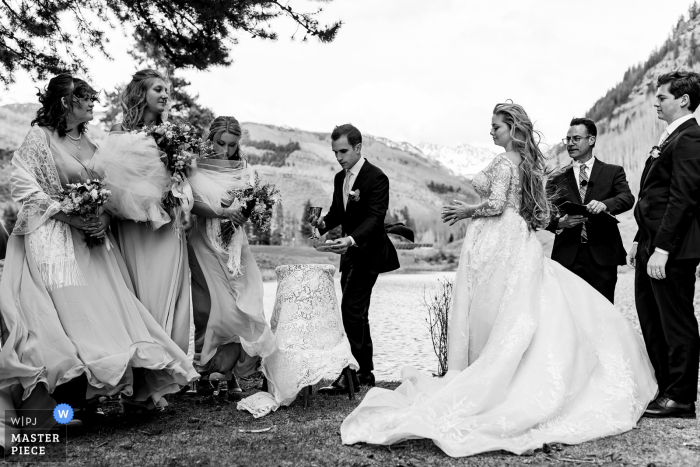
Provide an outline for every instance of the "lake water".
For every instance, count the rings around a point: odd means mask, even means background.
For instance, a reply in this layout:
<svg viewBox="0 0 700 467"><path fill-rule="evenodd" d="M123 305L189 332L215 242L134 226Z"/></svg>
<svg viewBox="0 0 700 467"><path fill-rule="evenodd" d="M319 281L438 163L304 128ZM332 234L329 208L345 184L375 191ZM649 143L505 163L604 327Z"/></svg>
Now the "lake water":
<svg viewBox="0 0 700 467"><path fill-rule="evenodd" d="M384 380L399 380L402 366L410 365L429 374L437 371L437 358L434 352L426 321L428 314L422 303L423 294L437 291L440 287L438 280L442 278L454 279L455 272L440 272L436 273L404 274L381 274L373 290L369 315L374 351L375 377ZM264 305L267 318L271 317L276 294L277 282L265 282L264 287ZM339 305L342 294L339 277L335 279L336 292Z"/></svg>

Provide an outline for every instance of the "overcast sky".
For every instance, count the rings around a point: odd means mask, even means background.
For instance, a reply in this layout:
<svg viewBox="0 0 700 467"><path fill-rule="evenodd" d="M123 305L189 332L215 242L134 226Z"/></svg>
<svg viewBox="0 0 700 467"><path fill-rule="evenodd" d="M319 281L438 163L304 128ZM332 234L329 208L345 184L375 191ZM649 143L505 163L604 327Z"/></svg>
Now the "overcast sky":
<svg viewBox="0 0 700 467"><path fill-rule="evenodd" d="M311 131L331 131L336 124L351 122L364 132L400 141L456 145L464 143L492 145L489 135L491 112L495 103L510 99L524 106L548 142L555 143L566 133L571 116L582 116L606 91L620 81L627 67L645 60L653 49L663 43L681 14L686 14L690 0L500 0L335 0L325 6L321 21L341 20L345 23L332 44L290 42L292 32L287 21L272 23L281 34L278 42L260 41L238 33L239 43L232 51L233 65L204 72L185 71L201 101L218 115L233 115L240 120L290 126ZM91 82L100 88L111 89L117 84L127 82L136 65L126 53L130 40L117 31L111 35L112 63L99 57L89 61ZM18 74L18 83L0 95L0 103L36 101L35 90L26 75ZM314 9L318 3L292 0L291 4Z"/></svg>

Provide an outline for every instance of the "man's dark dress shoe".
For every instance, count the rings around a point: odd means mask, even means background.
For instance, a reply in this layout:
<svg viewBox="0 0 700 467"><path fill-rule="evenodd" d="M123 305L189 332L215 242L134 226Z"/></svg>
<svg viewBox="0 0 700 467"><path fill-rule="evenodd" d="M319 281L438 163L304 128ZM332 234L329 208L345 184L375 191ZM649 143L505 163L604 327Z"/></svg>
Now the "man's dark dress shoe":
<svg viewBox="0 0 700 467"><path fill-rule="evenodd" d="M685 404L674 401L666 397L660 397L648 407L644 414L645 417L654 418L696 418L695 407L694 403Z"/></svg>
<svg viewBox="0 0 700 467"><path fill-rule="evenodd" d="M370 372L365 374L363 373L358 373L359 384L361 385L373 387L375 386L375 376Z"/></svg>
<svg viewBox="0 0 700 467"><path fill-rule="evenodd" d="M329 386L318 389L318 394L332 395L345 394L349 392L349 385L345 370L344 369L340 376ZM359 389L360 382L356 373L352 370L352 382L354 391L358 391Z"/></svg>

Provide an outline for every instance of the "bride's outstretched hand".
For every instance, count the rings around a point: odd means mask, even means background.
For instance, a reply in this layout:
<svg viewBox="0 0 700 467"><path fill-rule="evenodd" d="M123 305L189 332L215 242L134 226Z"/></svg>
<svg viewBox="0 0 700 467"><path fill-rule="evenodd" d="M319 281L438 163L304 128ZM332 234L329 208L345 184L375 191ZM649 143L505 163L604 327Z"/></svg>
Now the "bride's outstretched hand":
<svg viewBox="0 0 700 467"><path fill-rule="evenodd" d="M477 206L470 205L464 202L457 200L453 200L453 204L443 207L441 215L443 223L447 223L451 226L460 220L472 217Z"/></svg>

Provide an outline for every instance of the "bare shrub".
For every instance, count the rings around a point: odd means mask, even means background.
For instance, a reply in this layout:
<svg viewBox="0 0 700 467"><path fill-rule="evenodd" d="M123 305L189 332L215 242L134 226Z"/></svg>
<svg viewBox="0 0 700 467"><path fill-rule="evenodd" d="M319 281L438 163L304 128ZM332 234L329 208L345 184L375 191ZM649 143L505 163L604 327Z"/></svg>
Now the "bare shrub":
<svg viewBox="0 0 700 467"><path fill-rule="evenodd" d="M428 310L428 316L426 320L430 334L434 350L438 360L438 372L434 376L442 376L447 372L448 368L447 358L448 326L449 315L452 302L452 297L454 282L446 278L438 279L441 288L429 295L424 288L423 305Z"/></svg>

